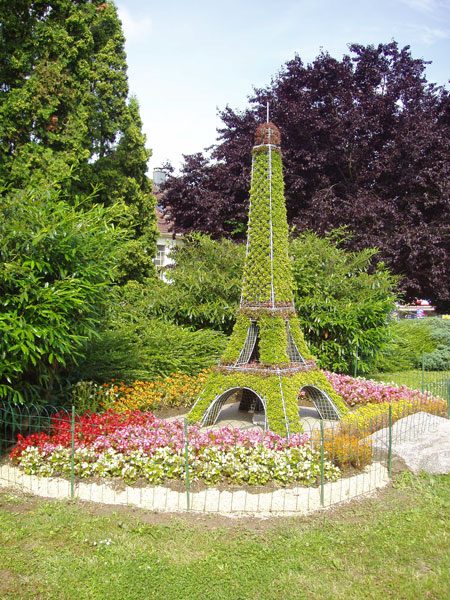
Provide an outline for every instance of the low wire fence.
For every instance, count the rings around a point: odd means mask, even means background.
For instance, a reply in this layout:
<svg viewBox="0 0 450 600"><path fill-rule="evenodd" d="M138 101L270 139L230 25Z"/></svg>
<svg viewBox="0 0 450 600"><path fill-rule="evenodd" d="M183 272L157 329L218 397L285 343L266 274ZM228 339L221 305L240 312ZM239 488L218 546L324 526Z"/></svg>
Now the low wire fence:
<svg viewBox="0 0 450 600"><path fill-rule="evenodd" d="M341 421L325 421L312 417L312 410L301 413L303 432L284 437L267 432L249 422L237 429L220 423L208 429L190 426L183 417L167 420L157 419L150 413L128 413L77 414L74 407L0 405L0 485L11 486L46 497L75 498L111 504L132 505L155 511L184 511L231 514L303 514L369 493L387 484L398 464L397 450L402 445L412 444L422 435L432 435L448 412L448 401L431 397L414 402L399 402L380 407L374 405L347 415ZM293 422L289 430L296 431Z"/></svg>
<svg viewBox="0 0 450 600"><path fill-rule="evenodd" d="M419 369L392 374L388 373L383 373L373 376L376 380L397 385L404 385L409 388L418 390L424 393L428 393L436 397L442 398L448 402L450 395L450 371L427 371L423 368Z"/></svg>

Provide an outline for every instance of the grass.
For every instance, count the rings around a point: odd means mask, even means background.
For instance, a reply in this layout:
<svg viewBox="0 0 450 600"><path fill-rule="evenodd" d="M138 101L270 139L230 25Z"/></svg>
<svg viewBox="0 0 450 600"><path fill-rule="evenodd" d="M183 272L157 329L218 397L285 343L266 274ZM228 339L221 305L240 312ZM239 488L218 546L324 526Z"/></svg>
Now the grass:
<svg viewBox="0 0 450 600"><path fill-rule="evenodd" d="M187 516L156 515L142 511L59 501L47 501L0 490L0 598L5 599L121 599L207 600L284 599L403 599L422 598L441 599L447 597L450 567L447 515L450 507L450 476L414 476L405 472L395 480L393 485L375 498L367 499L307 518L260 521Z"/></svg>
<svg viewBox="0 0 450 600"><path fill-rule="evenodd" d="M379 373L371 376L374 380L390 383L394 383L398 385L405 385L413 389L429 391L434 395L447 399L450 392L449 386L450 384L450 371L428 371L414 370L412 371L407 371L387 373Z"/></svg>

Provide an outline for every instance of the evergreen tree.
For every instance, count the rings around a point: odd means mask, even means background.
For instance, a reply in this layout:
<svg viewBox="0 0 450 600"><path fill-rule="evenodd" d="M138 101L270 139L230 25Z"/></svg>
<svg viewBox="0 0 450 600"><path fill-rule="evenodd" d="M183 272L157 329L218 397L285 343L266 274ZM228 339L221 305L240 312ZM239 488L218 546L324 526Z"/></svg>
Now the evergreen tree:
<svg viewBox="0 0 450 600"><path fill-rule="evenodd" d="M151 152L146 149L137 100L129 99L123 33L115 5L97 0L13 0L0 0L0 51L3 60L0 65L0 176L9 188L21 189L29 184L51 183L60 188L62 198L73 203L75 197L96 191L95 201L105 204L122 203L128 205L128 224L133 237L123 249L120 280L142 279L153 272L152 258L155 250L156 228L154 201L146 174L146 164Z"/></svg>

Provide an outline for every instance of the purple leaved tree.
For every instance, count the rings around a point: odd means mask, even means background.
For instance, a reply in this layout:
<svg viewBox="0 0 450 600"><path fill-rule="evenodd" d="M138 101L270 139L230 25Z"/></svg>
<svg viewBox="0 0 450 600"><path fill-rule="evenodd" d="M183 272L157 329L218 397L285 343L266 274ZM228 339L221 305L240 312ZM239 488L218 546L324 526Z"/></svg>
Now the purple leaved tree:
<svg viewBox="0 0 450 600"><path fill-rule="evenodd" d="M426 61L412 57L409 47L400 49L396 42L374 46L351 45L349 54L338 60L325 53L320 54L312 64L304 65L299 56L288 62L266 88L255 89L248 108L241 112L226 108L221 112L222 126L218 131L218 141L209 156L201 153L186 156L180 176L169 178L163 200L178 230L207 232L216 237L245 238L251 146L256 125L266 119L266 101L270 102L272 120L278 124L283 136L283 156L288 216L291 226L323 233L344 225L352 232L348 247L356 250L370 245L380 248L380 256L401 278L406 298L425 297L444 304L449 301L450 150L450 98L448 90L427 82L425 76Z"/></svg>

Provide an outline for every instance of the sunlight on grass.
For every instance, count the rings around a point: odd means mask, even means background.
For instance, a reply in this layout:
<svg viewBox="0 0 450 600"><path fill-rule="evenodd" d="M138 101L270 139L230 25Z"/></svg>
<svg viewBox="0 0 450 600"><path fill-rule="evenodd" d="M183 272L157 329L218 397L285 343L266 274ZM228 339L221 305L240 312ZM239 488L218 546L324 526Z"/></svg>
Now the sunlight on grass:
<svg viewBox="0 0 450 600"><path fill-rule="evenodd" d="M397 385L405 385L410 388L424 391L428 391L434 395L447 399L449 393L450 379L450 371L427 371L423 372L418 369L413 371L407 371L387 373L379 373L371 376L373 379L387 383L393 383Z"/></svg>
<svg viewBox="0 0 450 600"><path fill-rule="evenodd" d="M444 598L448 584L449 558L448 525L445 518L450 506L450 476L414 476L407 473L396 479L392 487L376 498L364 500L307 518L268 520L161 516L135 510L122 510L58 501L48 502L24 496L20 504L17 496L7 492L0 492L0 597L7 599L57 598L72 599L201 599L370 598Z"/></svg>

